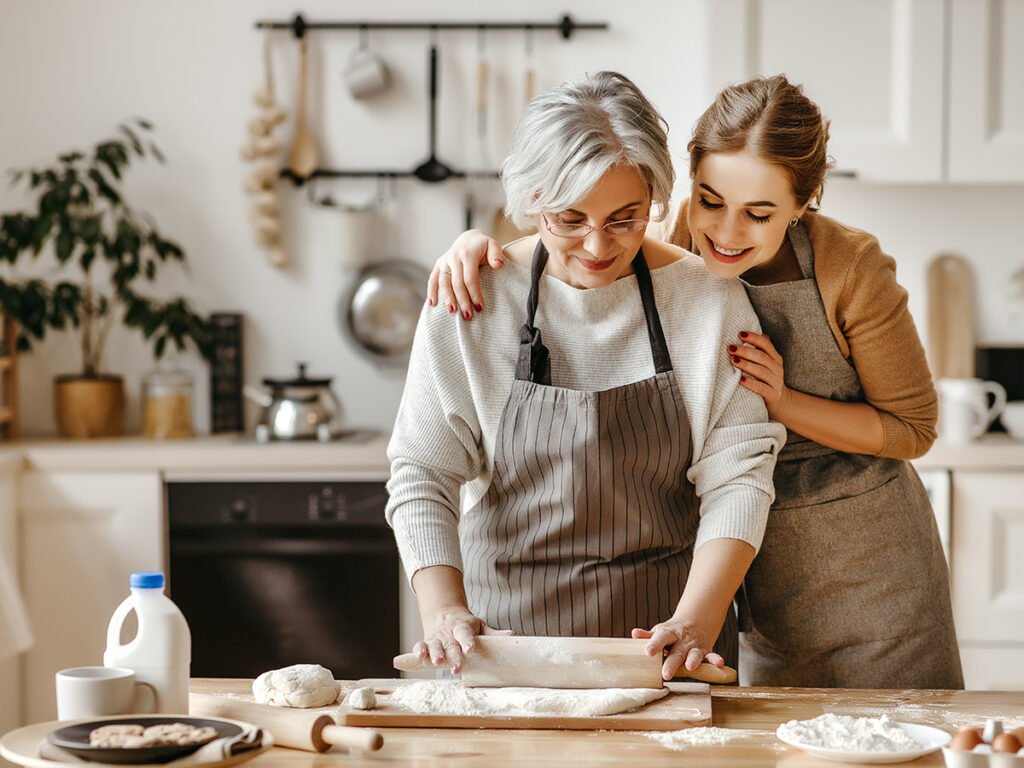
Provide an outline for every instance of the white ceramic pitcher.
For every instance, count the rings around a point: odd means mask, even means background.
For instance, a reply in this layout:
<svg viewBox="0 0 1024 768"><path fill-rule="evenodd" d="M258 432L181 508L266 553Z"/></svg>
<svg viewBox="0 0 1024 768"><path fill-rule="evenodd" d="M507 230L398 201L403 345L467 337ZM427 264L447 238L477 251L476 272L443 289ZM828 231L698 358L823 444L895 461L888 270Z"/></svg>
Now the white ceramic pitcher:
<svg viewBox="0 0 1024 768"><path fill-rule="evenodd" d="M939 409L938 435L944 442L956 444L968 443L980 437L1004 409L1006 402L1006 391L999 383L975 378L944 378L937 381Z"/></svg>

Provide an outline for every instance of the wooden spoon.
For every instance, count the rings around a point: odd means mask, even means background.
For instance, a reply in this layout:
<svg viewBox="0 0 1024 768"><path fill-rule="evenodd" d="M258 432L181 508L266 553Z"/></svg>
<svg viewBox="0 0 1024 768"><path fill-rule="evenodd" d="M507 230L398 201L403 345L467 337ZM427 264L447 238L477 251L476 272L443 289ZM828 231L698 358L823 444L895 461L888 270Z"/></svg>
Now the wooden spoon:
<svg viewBox="0 0 1024 768"><path fill-rule="evenodd" d="M308 127L306 113L307 48L306 38L300 38L300 67L299 100L295 133L288 157L288 167L294 175L301 179L305 179L311 176L316 169L318 160L316 147Z"/></svg>

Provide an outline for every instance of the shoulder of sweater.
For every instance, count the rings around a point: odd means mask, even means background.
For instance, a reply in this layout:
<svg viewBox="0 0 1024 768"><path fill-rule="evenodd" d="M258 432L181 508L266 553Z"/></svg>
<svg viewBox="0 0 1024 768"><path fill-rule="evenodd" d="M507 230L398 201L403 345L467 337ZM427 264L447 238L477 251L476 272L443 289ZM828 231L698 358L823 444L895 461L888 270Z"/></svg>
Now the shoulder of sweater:
<svg viewBox="0 0 1024 768"><path fill-rule="evenodd" d="M803 219L814 251L815 277L821 291L834 295L840 293L854 276L894 269L895 260L883 251L877 237L866 231L850 226L830 217L814 212L808 212Z"/></svg>

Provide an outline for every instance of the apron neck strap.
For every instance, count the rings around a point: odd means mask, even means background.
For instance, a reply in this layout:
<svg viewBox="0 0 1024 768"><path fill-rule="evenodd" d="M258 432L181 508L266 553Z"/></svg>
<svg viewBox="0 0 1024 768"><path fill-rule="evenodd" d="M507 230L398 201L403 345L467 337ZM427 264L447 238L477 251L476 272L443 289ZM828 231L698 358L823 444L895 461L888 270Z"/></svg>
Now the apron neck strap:
<svg viewBox="0 0 1024 768"><path fill-rule="evenodd" d="M813 247L810 242L806 229L802 221L798 221L795 225L787 229L787 235L792 245L804 279L810 279L814 277L813 253Z"/></svg>
<svg viewBox="0 0 1024 768"><path fill-rule="evenodd" d="M542 341L540 330L535 326L536 313L539 303L539 288L548 257L548 253L542 241L537 242L531 267L531 286L527 301L527 319L520 329L520 345L515 378L547 386L551 385L550 360L549 352ZM651 275L641 247L633 259L632 263L640 294L656 373L664 373L672 370L672 365L655 301Z"/></svg>

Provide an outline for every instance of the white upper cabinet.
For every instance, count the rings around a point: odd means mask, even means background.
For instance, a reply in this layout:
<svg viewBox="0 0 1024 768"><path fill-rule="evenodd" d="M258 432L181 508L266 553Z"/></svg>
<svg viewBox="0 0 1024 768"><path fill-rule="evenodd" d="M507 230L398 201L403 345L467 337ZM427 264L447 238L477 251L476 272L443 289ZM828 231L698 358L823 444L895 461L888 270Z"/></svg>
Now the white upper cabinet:
<svg viewBox="0 0 1024 768"><path fill-rule="evenodd" d="M755 76L784 73L818 103L831 122L830 154L836 159L835 173L870 181L909 182L1024 181L1024 0L713 0L708 6L710 41L709 71L712 90Z"/></svg>
<svg viewBox="0 0 1024 768"><path fill-rule="evenodd" d="M949 122L950 134L949 179L953 181L976 182L1018 182L1024 180L1024 0L952 0L951 32L952 64L950 71L950 101Z"/></svg>

